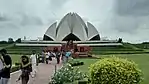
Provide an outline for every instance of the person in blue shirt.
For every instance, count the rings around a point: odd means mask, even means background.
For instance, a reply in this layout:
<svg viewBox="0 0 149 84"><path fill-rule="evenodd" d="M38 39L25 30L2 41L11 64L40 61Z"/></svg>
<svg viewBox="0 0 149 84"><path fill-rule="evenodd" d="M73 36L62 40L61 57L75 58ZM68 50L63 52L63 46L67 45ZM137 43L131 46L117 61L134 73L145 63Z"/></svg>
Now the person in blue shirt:
<svg viewBox="0 0 149 84"><path fill-rule="evenodd" d="M68 62L69 56L70 58L72 53L71 52L67 50L66 53L65 57L66 55L66 62Z"/></svg>

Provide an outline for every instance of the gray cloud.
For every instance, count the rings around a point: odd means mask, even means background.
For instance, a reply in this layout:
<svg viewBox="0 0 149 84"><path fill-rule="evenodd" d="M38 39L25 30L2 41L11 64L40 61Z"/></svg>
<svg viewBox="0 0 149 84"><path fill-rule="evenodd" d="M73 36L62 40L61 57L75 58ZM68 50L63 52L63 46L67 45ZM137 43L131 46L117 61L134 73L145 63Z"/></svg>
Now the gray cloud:
<svg viewBox="0 0 149 84"><path fill-rule="evenodd" d="M22 20L20 24L23 26L30 25L43 25L43 24L42 20L38 17L31 16L23 15L22 16Z"/></svg>
<svg viewBox="0 0 149 84"><path fill-rule="evenodd" d="M7 15L0 12L0 22L7 21L11 20L10 19L10 18L7 17Z"/></svg>
<svg viewBox="0 0 149 84"><path fill-rule="evenodd" d="M71 1L69 0L51 0L50 3L49 7L51 8L49 9L57 10L61 9L67 2L67 1Z"/></svg>
<svg viewBox="0 0 149 84"><path fill-rule="evenodd" d="M126 15L130 16L128 15L133 16L142 16L149 15L149 0L117 0L117 1L116 5L117 3L116 8L118 10L116 10L118 14L122 15Z"/></svg>

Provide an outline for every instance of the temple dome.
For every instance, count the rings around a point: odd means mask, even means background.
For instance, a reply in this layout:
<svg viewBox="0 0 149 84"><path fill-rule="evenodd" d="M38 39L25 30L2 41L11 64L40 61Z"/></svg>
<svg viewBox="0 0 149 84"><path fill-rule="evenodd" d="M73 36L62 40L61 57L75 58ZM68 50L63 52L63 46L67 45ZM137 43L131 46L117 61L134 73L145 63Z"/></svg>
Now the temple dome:
<svg viewBox="0 0 149 84"><path fill-rule="evenodd" d="M49 27L44 35L44 36L43 40L56 41L66 41L71 40L80 41L95 40L100 40L100 38L99 34L97 30L91 23L87 22L87 26L85 23L79 15L75 13L68 13L68 14L64 16L58 25L57 26L57 22L54 23Z"/></svg>

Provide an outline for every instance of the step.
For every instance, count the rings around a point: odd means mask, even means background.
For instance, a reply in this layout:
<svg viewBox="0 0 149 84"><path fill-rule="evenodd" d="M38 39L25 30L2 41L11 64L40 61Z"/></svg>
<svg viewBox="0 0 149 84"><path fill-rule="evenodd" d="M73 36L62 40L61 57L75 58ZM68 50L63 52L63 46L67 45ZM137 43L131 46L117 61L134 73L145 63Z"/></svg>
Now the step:
<svg viewBox="0 0 149 84"><path fill-rule="evenodd" d="M88 57L88 55L79 55L79 57Z"/></svg>
<svg viewBox="0 0 149 84"><path fill-rule="evenodd" d="M87 54L87 52L85 53L86 52L82 53L79 52L79 54Z"/></svg>

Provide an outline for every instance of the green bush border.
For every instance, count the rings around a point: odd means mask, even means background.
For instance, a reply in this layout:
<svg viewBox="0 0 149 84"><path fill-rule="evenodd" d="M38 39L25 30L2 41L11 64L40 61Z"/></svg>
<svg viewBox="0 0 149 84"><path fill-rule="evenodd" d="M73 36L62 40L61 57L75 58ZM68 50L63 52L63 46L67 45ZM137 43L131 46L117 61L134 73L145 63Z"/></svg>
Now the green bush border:
<svg viewBox="0 0 149 84"><path fill-rule="evenodd" d="M84 65L84 62L76 61L68 63L73 67L76 66Z"/></svg>

